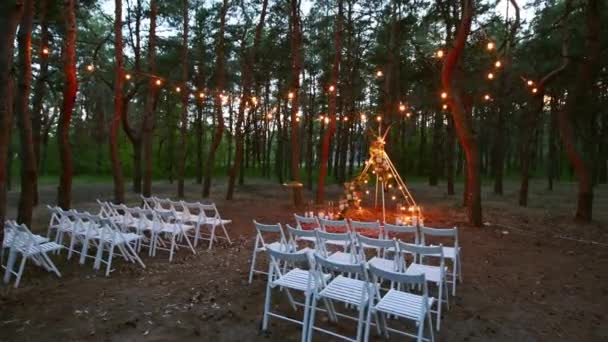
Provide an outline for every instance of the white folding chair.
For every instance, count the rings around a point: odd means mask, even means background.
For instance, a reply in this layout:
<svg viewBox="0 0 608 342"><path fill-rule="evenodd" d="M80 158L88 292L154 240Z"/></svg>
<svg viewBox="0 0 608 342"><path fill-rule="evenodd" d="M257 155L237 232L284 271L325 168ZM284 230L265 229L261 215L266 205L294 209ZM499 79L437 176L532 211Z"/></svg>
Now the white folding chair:
<svg viewBox="0 0 608 342"><path fill-rule="evenodd" d="M361 341L365 324L365 311L368 305L370 296L370 288L365 263L342 263L330 261L317 253L315 253L316 275L317 282L322 285L312 291L314 294L311 307L310 321L308 331L307 341L311 341L313 332L315 330L343 339L351 341ZM317 310L317 303L322 300L325 305L329 318L333 323L337 323L338 317L350 319L357 322L357 334L356 339L351 338L323 328L315 326L315 314ZM340 313L335 310L334 301L341 302L358 311L358 317L350 316L346 314ZM320 275L332 272L355 275L352 279L341 274L328 282L326 278Z"/></svg>
<svg viewBox="0 0 608 342"><path fill-rule="evenodd" d="M268 249L272 249L287 252L290 248L287 242L282 228L280 223L274 224L262 224L253 220L256 231L256 238L254 244L253 252L249 274L249 284L252 283L254 273L267 274L267 272L255 269L255 266L258 253L264 252ZM272 236L275 241L267 241L268 236ZM266 238L263 236L266 235Z"/></svg>
<svg viewBox="0 0 608 342"><path fill-rule="evenodd" d="M309 253L295 253L283 252L270 248L266 250L268 251L270 259L269 264L268 279L266 287L266 296L264 304L264 311L262 325L262 330L267 331L270 317L282 319L301 325L302 327L301 341L304 341L307 335L311 301L314 289L318 289L320 285L316 280ZM299 306L304 308L303 317L301 321L295 318L271 311L271 300L272 290L278 287L284 290L294 310ZM296 291L304 293L304 302L295 301L290 291ZM292 266L289 271L282 270L281 264ZM328 274L324 274L323 278L326 282L332 276Z"/></svg>
<svg viewBox="0 0 608 342"><path fill-rule="evenodd" d="M60 278L61 274L47 253L61 249L62 246L54 242L49 242L48 239L34 234L23 224L19 225L9 220L5 229L5 235L2 244L0 260L4 261L4 250L8 248L9 254L6 266L2 262L2 267L5 268L4 283L8 283L13 274L16 278L14 288L18 287L24 271L27 259L30 259L36 264L44 268L49 272L53 272ZM21 261L17 271L14 267L19 254L21 257Z"/></svg>
<svg viewBox="0 0 608 342"><path fill-rule="evenodd" d="M403 242L412 244L416 244L416 245L420 243L418 229L416 226L396 225L385 223L384 228L384 239L395 239ZM390 249L391 253L392 252L398 253L396 249ZM413 255L414 259L417 256Z"/></svg>
<svg viewBox="0 0 608 342"><path fill-rule="evenodd" d="M347 220L331 220L319 218L318 220L322 231L333 233L350 233L351 231Z"/></svg>
<svg viewBox="0 0 608 342"><path fill-rule="evenodd" d="M187 248L191 250L193 254L196 254L193 244L189 237L193 236L190 232L195 230L195 226L191 224L175 219L177 215L175 211L169 212L159 212L155 210L152 234L154 236L153 241L153 255L156 255L156 250L162 250L169 251L169 262L171 262L175 251L181 247ZM163 247L167 244L171 244L169 248ZM185 240L185 245L182 241Z"/></svg>
<svg viewBox="0 0 608 342"><path fill-rule="evenodd" d="M313 231L316 229L321 229L320 224L316 217L306 217L295 214L294 213L294 217L296 221L296 228L305 231ZM312 242L316 242L316 237L305 234L298 237L300 239L306 240Z"/></svg>
<svg viewBox="0 0 608 342"><path fill-rule="evenodd" d="M447 269L445 265L442 249L442 246L426 246L416 245L398 242L399 249L402 259L402 269L406 275L415 275L424 274L426 282L434 283L438 287L437 306L437 310L431 312L435 312L437 316L437 331L440 331L441 316L443 303L445 302L448 310L449 308L449 298L446 279ZM425 256L433 256L439 258L439 266L422 264ZM417 255L417 259L420 263L412 262L407 266L406 263L405 253Z"/></svg>
<svg viewBox="0 0 608 342"><path fill-rule="evenodd" d="M367 237L378 239L382 239L383 235L379 221L366 222L362 221L349 220L350 226L351 231L353 235L360 234Z"/></svg>
<svg viewBox="0 0 608 342"><path fill-rule="evenodd" d="M351 234L347 232L345 233L331 233L319 230L316 230L317 241L315 246L318 253L325 258L331 261L346 263L353 263L358 261L358 256L355 249Z"/></svg>
<svg viewBox="0 0 608 342"><path fill-rule="evenodd" d="M398 253L394 253L397 245L395 240L390 240L370 238L357 233L356 237L359 250L359 260L367 260L368 265L373 265L377 268L390 271L400 271L400 264L398 256ZM372 248L377 250L376 256L371 257L368 261L365 252L366 247L368 249ZM393 253L392 258L388 258L390 253Z"/></svg>
<svg viewBox="0 0 608 342"><path fill-rule="evenodd" d="M365 342L369 341L369 336L371 328L371 316L373 313L376 319L378 334L381 334L383 330L387 339L389 336L389 331L407 336L416 338L418 342L423 341L434 341L434 335L431 314L431 308L434 302L434 298L428 296L428 290L424 274L414 275L409 275L378 268L373 265L369 265L369 270L372 280L372 288L366 322L365 337ZM414 321L417 327L417 334L414 334L388 327L387 321L387 315L398 318ZM402 291L392 288L382 296L378 285L381 279L387 280L400 285L399 288L411 288L412 286L422 288L422 294L420 295ZM427 322L430 334L430 338L424 338L424 330L425 320Z"/></svg>
<svg viewBox="0 0 608 342"><path fill-rule="evenodd" d="M443 257L452 261L452 270L448 274L447 280L452 286L452 296L456 295L456 281L462 282L461 253L461 247L459 246L458 231L457 227L451 228L440 228L420 227L421 235L421 243L426 246L429 242L427 237L432 237L453 238L453 246L444 246L442 240L443 252Z"/></svg>
<svg viewBox="0 0 608 342"><path fill-rule="evenodd" d="M224 239L230 244L232 243L226 228L225 225L233 222L227 219L222 219L216 206L213 202L212 204L201 204L199 208L200 212L199 215L205 215L201 218L204 220L204 225L209 226L209 233L204 235L209 236L209 238L202 238L199 231L196 232L199 234L197 239L205 240L209 240L209 245L208 249L212 249L213 243L219 239ZM224 236L220 236L216 234L216 230L219 226L222 229Z"/></svg>

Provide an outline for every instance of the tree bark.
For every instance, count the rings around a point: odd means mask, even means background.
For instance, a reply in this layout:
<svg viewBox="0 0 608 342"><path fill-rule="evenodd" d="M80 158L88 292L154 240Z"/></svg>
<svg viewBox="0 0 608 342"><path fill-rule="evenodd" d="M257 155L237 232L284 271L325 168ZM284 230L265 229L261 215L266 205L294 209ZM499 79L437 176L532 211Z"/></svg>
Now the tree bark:
<svg viewBox="0 0 608 342"><path fill-rule="evenodd" d="M21 188L18 207L17 222L31 226L32 214L36 191L37 166L35 154L33 146L32 127L29 108L29 102L30 88L32 76L31 58L32 38L32 30L34 11L34 5L33 0L26 0L18 34L18 86L15 107L20 135L21 159Z"/></svg>
<svg viewBox="0 0 608 342"><path fill-rule="evenodd" d="M593 91L596 86L596 80L600 62L599 58L601 53L600 40L600 21L601 5L599 0L587 0L586 19L587 32L585 45L586 57L580 65L577 80L569 91L564 108L559 112L558 119L560 134L567 156L573 168L578 181L578 189L577 206L575 219L585 222L590 222L592 218L593 192L593 185L591 172L590 161L586 160L582 153L577 149L575 132L572 122L574 115L579 112L581 108L586 111L592 111L594 106L590 105L595 101L593 97Z"/></svg>
<svg viewBox="0 0 608 342"><path fill-rule="evenodd" d="M40 40L38 49L39 59L39 72L35 83L33 92L31 122L32 120L32 138L37 170L37 177L40 173L41 152L42 116L44 114L43 105L43 100L45 96L48 78L48 54L48 50L49 36L47 13L48 9L48 4L47 0L40 0L39 5L38 20L40 24ZM38 204L38 176L34 182L35 194L34 205Z"/></svg>
<svg viewBox="0 0 608 342"><path fill-rule="evenodd" d="M222 106L222 101L223 95L222 91L225 83L225 72L224 68L225 60L225 39L224 35L225 31L226 15L229 4L228 0L224 0L220 12L220 26L218 34L216 50L216 60L215 81L216 91L214 95L214 110L216 117L216 125L207 159L202 195L203 198L208 198L210 194L211 182L215 164L215 158L216 152L221 142L224 129L224 122Z"/></svg>
<svg viewBox="0 0 608 342"><path fill-rule="evenodd" d="M188 100L189 96L188 85L188 46L189 4L188 0L183 0L182 5L183 36L182 39L182 72L181 101L182 109L181 107L180 145L178 168L178 185L177 194L179 198L184 198L184 183L187 149L188 112Z"/></svg>
<svg viewBox="0 0 608 342"><path fill-rule="evenodd" d="M124 203L124 180L121 162L120 160L118 146L118 136L121 123L121 118L124 114L123 89L125 73L123 63L123 48L122 25L122 0L115 0L115 20L114 24L115 44L115 67L114 96L114 114L110 128L109 141L110 156L114 186L114 203Z"/></svg>
<svg viewBox="0 0 608 342"><path fill-rule="evenodd" d="M256 62L256 55L261 39L268 4L268 0L264 0L262 4L262 8L259 21L255 30L254 43L250 50L246 52L245 43L243 43L243 59L246 59L243 64L243 79L242 96L239 103L238 115L235 130L236 151L234 163L229 172L229 179L226 197L227 200L232 200L234 193L235 184L237 176L243 176L242 168L244 144L244 131L242 127L244 123L244 114L248 104L252 108L257 106L257 98L255 99L250 95L253 81L253 69Z"/></svg>
<svg viewBox="0 0 608 342"><path fill-rule="evenodd" d="M322 204L325 199L325 182L327 175L327 167L329 156L329 150L332 137L336 129L336 95L338 91L339 72L341 60L343 14L343 0L337 0L338 12L336 19L336 26L334 34L335 48L334 61L331 76L331 85L334 86L334 91L329 93L328 123L322 139L322 143L319 175L317 188L316 201L317 204Z"/></svg>
<svg viewBox="0 0 608 342"><path fill-rule="evenodd" d="M459 62L464 49L467 38L470 33L474 9L474 0L463 0L463 6L462 17L453 48L449 51L444 63L442 73L442 82L443 86L449 93L448 102L451 109L457 134L461 145L465 153L468 182L467 187L467 215L470 224L477 227L482 226L481 188L480 169L480 160L478 142L476 134L473 130L472 124L471 109L470 105L465 104L465 99L461 89L453 83L453 73Z"/></svg>
<svg viewBox="0 0 608 342"><path fill-rule="evenodd" d="M65 84L63 94L63 100L60 114L57 134L61 167L59 184L57 198L58 205L65 210L69 209L71 205L71 193L73 170L72 151L69 139L69 131L71 119L75 103L78 85L76 70L76 5L75 0L64 0L65 18L65 23L64 62Z"/></svg>
<svg viewBox="0 0 608 342"><path fill-rule="evenodd" d="M295 183L300 181L300 159L299 133L298 113L299 109L300 81L299 81L301 69L301 34L300 0L291 0L291 18L292 22L291 43L292 61L291 90L294 95L291 102L291 140L292 146L291 157L291 178ZM298 187L294 189L294 205L299 206L302 202L302 188Z"/></svg>
<svg viewBox="0 0 608 342"><path fill-rule="evenodd" d="M148 93L146 98L142 126L142 137L143 177L143 196L150 197L152 193L151 189L152 181L152 170L154 117L158 98L159 90L154 77L150 77L148 81ZM157 6L157 0L150 0L150 19L147 57L148 71L150 75L155 75L156 71L156 28Z"/></svg>

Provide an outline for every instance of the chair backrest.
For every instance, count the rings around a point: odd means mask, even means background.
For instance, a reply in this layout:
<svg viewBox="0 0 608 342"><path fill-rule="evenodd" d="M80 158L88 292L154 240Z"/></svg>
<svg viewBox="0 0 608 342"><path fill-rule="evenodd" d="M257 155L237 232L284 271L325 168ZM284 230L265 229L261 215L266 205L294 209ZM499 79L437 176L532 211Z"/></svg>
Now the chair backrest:
<svg viewBox="0 0 608 342"><path fill-rule="evenodd" d="M297 227L298 228L302 230L310 230L314 231L314 229L321 228L320 224L316 217L306 217L295 214L294 213L294 217L296 221Z"/></svg>
<svg viewBox="0 0 608 342"><path fill-rule="evenodd" d="M363 235L357 232L356 237L359 246L366 245L378 248L383 249L394 247L396 248L397 247L396 242L395 240L383 239L370 238Z"/></svg>
<svg viewBox="0 0 608 342"><path fill-rule="evenodd" d="M361 280L367 280L368 276L366 270L366 262L350 263L342 263L331 261L326 258L318 253L314 253L314 256L317 269L319 272L323 272L325 270L342 273L348 273L352 275L359 276Z"/></svg>
<svg viewBox="0 0 608 342"><path fill-rule="evenodd" d="M287 241L284 234L282 227L280 223L274 224L265 224L259 223L255 220L253 220L257 233L256 240L256 248L260 246L257 245L261 242L264 247L267 243L264 239L264 235L278 235L278 242L283 246L287 246Z"/></svg>
<svg viewBox="0 0 608 342"><path fill-rule="evenodd" d="M445 237L452 238L454 242L454 247L458 247L459 243L458 242L458 231L457 227L449 228L442 228L420 227L421 235L421 244L426 245L428 239L427 236L440 237Z"/></svg>
<svg viewBox="0 0 608 342"><path fill-rule="evenodd" d="M28 228L25 224L19 224L15 221L9 223L9 226L12 231L13 236L12 237L12 243L10 247L12 248L17 247L25 249L23 250L28 250L36 245L36 240L34 235Z"/></svg>
<svg viewBox="0 0 608 342"><path fill-rule="evenodd" d="M419 235L418 230L416 226L406 226L396 225L385 223L384 227L385 239L399 238L399 240L404 241L406 236L412 237L411 243L416 244L420 243Z"/></svg>
<svg viewBox="0 0 608 342"><path fill-rule="evenodd" d="M216 206L214 202L210 204L200 204L199 209L201 212L206 218L221 219L221 217L219 211Z"/></svg>
<svg viewBox="0 0 608 342"><path fill-rule="evenodd" d="M368 269L374 283L378 283L379 279L386 280L394 282L393 286L397 284L410 285L417 285L422 287L424 296L428 296L428 292L424 273L413 275L408 275L404 273L400 272L395 272L383 269L377 267L372 264L368 264ZM404 288L408 288L407 286Z"/></svg>
<svg viewBox="0 0 608 342"><path fill-rule="evenodd" d="M349 233L350 231L349 226L347 220L330 220L319 218L318 220L323 231L329 232L332 233Z"/></svg>
<svg viewBox="0 0 608 342"><path fill-rule="evenodd" d="M328 256L327 241L344 241L344 251L347 251L350 247L350 251L354 256L355 254L352 248L352 236L349 232L343 233L331 233L323 231L318 229L319 230L315 230L317 243L316 244L316 250L324 256Z"/></svg>
<svg viewBox="0 0 608 342"><path fill-rule="evenodd" d="M143 204L143 208L148 209L154 209L156 206L156 198L154 197L146 197L142 195L139 196L141 197Z"/></svg>
<svg viewBox="0 0 608 342"><path fill-rule="evenodd" d="M360 221L350 220L350 228L353 234L361 234L365 236L377 238L379 239L382 238L382 232L380 228L380 224L379 221L374 221L368 222Z"/></svg>
<svg viewBox="0 0 608 342"><path fill-rule="evenodd" d="M286 227L288 231L289 237L289 243L296 249L298 249L298 241L303 237L314 238L316 241L316 234L315 230L304 230L292 227L291 225L287 224L286 223Z"/></svg>

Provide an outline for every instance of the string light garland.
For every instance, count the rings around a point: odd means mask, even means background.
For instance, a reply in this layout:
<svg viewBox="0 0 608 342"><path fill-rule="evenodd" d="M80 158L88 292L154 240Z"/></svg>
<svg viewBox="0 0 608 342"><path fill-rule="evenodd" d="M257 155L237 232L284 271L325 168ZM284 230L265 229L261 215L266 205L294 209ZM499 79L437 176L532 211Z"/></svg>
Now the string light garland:
<svg viewBox="0 0 608 342"><path fill-rule="evenodd" d="M381 122L382 120L382 118L379 114L376 118L376 121Z"/></svg>
<svg viewBox="0 0 608 342"><path fill-rule="evenodd" d="M439 58L443 58L444 56L444 51L440 49L440 51L439 49L436 53L436 57Z"/></svg>
<svg viewBox="0 0 608 342"><path fill-rule="evenodd" d="M157 86L161 86L162 84L162 80L160 79L156 79L155 83Z"/></svg>
<svg viewBox="0 0 608 342"><path fill-rule="evenodd" d="M485 94L487 95L483 95L485 96L483 97L485 101L489 101L491 100L491 96L489 94Z"/></svg>
<svg viewBox="0 0 608 342"><path fill-rule="evenodd" d="M441 98L444 99L448 98L447 97L447 92L442 92L441 94Z"/></svg>
<svg viewBox="0 0 608 342"><path fill-rule="evenodd" d="M494 78L494 74L490 72L490 73L487 74L487 78L490 80L493 80Z"/></svg>
<svg viewBox="0 0 608 342"><path fill-rule="evenodd" d="M486 47L488 51L490 51L494 50L495 46L494 42L491 42L491 41L487 43Z"/></svg>
<svg viewBox="0 0 608 342"><path fill-rule="evenodd" d="M46 47L45 46L42 50L42 54L46 56L47 55L49 55L49 49Z"/></svg>
<svg viewBox="0 0 608 342"><path fill-rule="evenodd" d="M132 77L131 74L127 73L126 75L125 73L125 79L127 80L131 80Z"/></svg>
<svg viewBox="0 0 608 342"><path fill-rule="evenodd" d="M328 87L328 91L331 93L333 93L335 90L335 86L333 85L331 85Z"/></svg>
<svg viewBox="0 0 608 342"><path fill-rule="evenodd" d="M379 77L383 77L383 73L382 70L377 70L376 73L376 77L381 78Z"/></svg>
<svg viewBox="0 0 608 342"><path fill-rule="evenodd" d="M501 61L499 60L495 62L495 66L496 68L500 68L502 65Z"/></svg>
<svg viewBox="0 0 608 342"><path fill-rule="evenodd" d="M93 64L89 64L86 66L86 70L90 72L94 71L95 70L95 66Z"/></svg>

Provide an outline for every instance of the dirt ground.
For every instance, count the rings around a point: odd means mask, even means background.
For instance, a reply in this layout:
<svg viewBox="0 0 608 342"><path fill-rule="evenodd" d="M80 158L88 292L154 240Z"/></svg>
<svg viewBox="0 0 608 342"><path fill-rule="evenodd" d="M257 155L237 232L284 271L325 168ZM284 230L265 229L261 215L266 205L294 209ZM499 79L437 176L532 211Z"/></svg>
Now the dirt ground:
<svg viewBox="0 0 608 342"><path fill-rule="evenodd" d="M264 298L265 278L257 277L251 286L246 282L254 235L252 219L269 223L291 223L293 210L288 203L288 193L278 185L260 180L239 188L235 201L224 201L224 182L220 180L211 193L223 216L234 221L228 228L234 244L221 244L210 252L200 245L195 256L182 249L173 262L162 251L154 258L143 256L146 270L118 259L110 278L92 270L92 262L80 266L76 260L66 261L65 253L54 258L63 275L61 279L30 264L18 289L0 285L0 341L299 341L299 327L288 322L271 319L270 333L261 333L259 329ZM448 197L443 186L433 188L421 183L409 184L413 194L425 209L428 226L448 227L458 225L462 249L464 283L459 284L456 301L444 315L438 341L608 341L608 189L605 185L597 188L594 209L595 222L587 225L576 223L571 219L575 204L575 184L562 184L553 192L546 192L544 183L531 183L530 208L517 207L517 183L506 184L507 192L503 197L492 195L489 187L484 190L484 228L473 228L466 225L459 195ZM110 184L74 184L74 208L96 211L95 199L109 199L112 191ZM46 232L49 215L43 205L36 209L34 231ZM41 190L41 204L55 203L55 186L47 186ZM175 185L159 183L154 186L155 193L168 197L175 195ZM9 195L9 217L14 217L18 194L12 191ZM191 184L187 188L187 199L199 199L200 186ZM276 302L285 310L286 297L275 294ZM339 198L340 187L332 188L334 200ZM136 196L129 195L129 204L138 204ZM324 335L316 334L314 340L331 340ZM350 326L351 322L339 321L339 326Z"/></svg>

